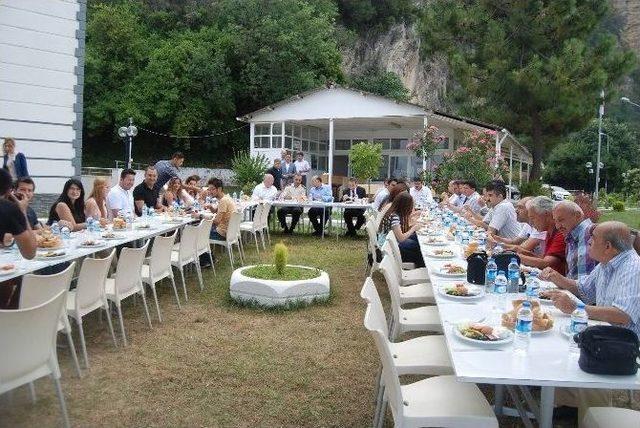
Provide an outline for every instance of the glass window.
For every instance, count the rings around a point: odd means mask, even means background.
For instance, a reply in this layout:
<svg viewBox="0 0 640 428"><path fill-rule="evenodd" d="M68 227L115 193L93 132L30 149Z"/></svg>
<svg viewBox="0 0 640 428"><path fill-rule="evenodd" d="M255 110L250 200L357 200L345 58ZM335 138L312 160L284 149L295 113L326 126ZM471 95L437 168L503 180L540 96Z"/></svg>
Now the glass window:
<svg viewBox="0 0 640 428"><path fill-rule="evenodd" d="M291 149L292 145L292 137L290 136L285 136L285 147L289 149Z"/></svg>
<svg viewBox="0 0 640 428"><path fill-rule="evenodd" d="M349 140L339 139L341 140L335 140L335 150L350 150L351 146L351 141Z"/></svg>
<svg viewBox="0 0 640 428"><path fill-rule="evenodd" d="M410 159L410 170L408 171L408 175L407 177L411 178L417 175L420 170L421 172L423 168L422 161L422 157L412 156L408 159ZM429 161L427 159L426 164L429 165Z"/></svg>
<svg viewBox="0 0 640 428"><path fill-rule="evenodd" d="M301 134L301 127L299 126L294 126L293 130L294 132L293 136L296 137L300 138Z"/></svg>
<svg viewBox="0 0 640 428"><path fill-rule="evenodd" d="M309 141L306 141L306 140L302 142L302 151L304 152L308 152L309 150Z"/></svg>
<svg viewBox="0 0 640 428"><path fill-rule="evenodd" d="M270 137L266 136L262 136L264 137L260 137L261 144L260 145L261 148L270 148Z"/></svg>
<svg viewBox="0 0 640 428"><path fill-rule="evenodd" d="M314 141L311 141L310 144L310 151L315 152L319 151L318 150L318 142Z"/></svg>
<svg viewBox="0 0 640 428"><path fill-rule="evenodd" d="M282 131L282 127L280 122L278 122L272 124L272 134L277 135L281 135Z"/></svg>
<svg viewBox="0 0 640 428"><path fill-rule="evenodd" d="M301 150L301 146L302 144L300 139L294 138L293 141L293 150L299 151Z"/></svg>
<svg viewBox="0 0 640 428"><path fill-rule="evenodd" d="M391 139L390 149L394 150L398 150L405 149L408 142L408 140L406 139Z"/></svg>
<svg viewBox="0 0 640 428"><path fill-rule="evenodd" d="M318 169L318 157L317 155L312 153L310 156L310 165L312 169Z"/></svg>
<svg viewBox="0 0 640 428"><path fill-rule="evenodd" d="M261 140L260 142L260 137L254 137L254 142L253 147L256 148L260 148Z"/></svg>
<svg viewBox="0 0 640 428"><path fill-rule="evenodd" d="M302 129L302 138L308 140L310 137L310 128L307 126L303 126Z"/></svg>
<svg viewBox="0 0 640 428"><path fill-rule="evenodd" d="M382 144L383 151L384 150L389 150L390 148L390 140L388 139L376 139L375 138L374 143L378 144Z"/></svg>
<svg viewBox="0 0 640 428"><path fill-rule="evenodd" d="M382 158L382 164L380 168L379 173L378 180L382 180L386 179L389 175L388 168L389 170L389 156L387 155L383 155Z"/></svg>
<svg viewBox="0 0 640 428"><path fill-rule="evenodd" d="M358 144L361 143L368 143L368 140L366 139L358 139L356 140L352 140L352 145Z"/></svg>
<svg viewBox="0 0 640 428"><path fill-rule="evenodd" d="M285 123L285 134L290 136L294 135L292 133L292 125L289 123Z"/></svg>
<svg viewBox="0 0 640 428"><path fill-rule="evenodd" d="M394 177L402 177L406 178L409 177L409 156L390 156L390 175Z"/></svg>
<svg viewBox="0 0 640 428"><path fill-rule="evenodd" d="M281 136L273 136L272 139L272 148L281 148L282 140Z"/></svg>
<svg viewBox="0 0 640 428"><path fill-rule="evenodd" d="M310 139L317 141L319 140L319 128L312 127L311 130Z"/></svg>
<svg viewBox="0 0 640 428"><path fill-rule="evenodd" d="M270 133L270 124L256 124L255 127L255 135L269 135Z"/></svg>

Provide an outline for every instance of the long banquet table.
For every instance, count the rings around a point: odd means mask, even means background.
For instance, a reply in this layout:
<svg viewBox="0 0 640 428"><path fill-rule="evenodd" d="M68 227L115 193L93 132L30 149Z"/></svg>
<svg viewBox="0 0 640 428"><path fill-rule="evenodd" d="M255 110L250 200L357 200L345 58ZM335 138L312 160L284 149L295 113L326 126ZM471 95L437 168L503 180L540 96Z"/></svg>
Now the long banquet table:
<svg viewBox="0 0 640 428"><path fill-rule="evenodd" d="M512 388L509 392L521 392L542 428L552 428L555 387L640 390L640 375L624 376L597 375L584 372L578 366L578 354L570 354L568 340L560 330L569 323L570 317L551 305L543 303L543 309L555 318L552 331L532 335L528 353L524 356L514 355L512 343L497 347L484 348L458 338L454 331L455 326L460 320L497 324L500 314L494 310L494 295L486 294L481 299L465 301L455 300L440 293L440 287L457 282L464 282L465 278L454 279L442 277L438 273L443 264L452 263L466 267L462 246L451 241L446 247L428 245L426 236L419 236L420 245L433 288L450 356L457 379L464 382L496 385L496 414L503 413L504 388ZM426 255L435 249L452 249L456 257L450 260L435 259ZM541 387L541 398L538 406L528 389L531 385ZM511 309L511 301L517 298L523 298L524 294L508 294L507 305ZM520 408L514 415L527 416L532 414Z"/></svg>

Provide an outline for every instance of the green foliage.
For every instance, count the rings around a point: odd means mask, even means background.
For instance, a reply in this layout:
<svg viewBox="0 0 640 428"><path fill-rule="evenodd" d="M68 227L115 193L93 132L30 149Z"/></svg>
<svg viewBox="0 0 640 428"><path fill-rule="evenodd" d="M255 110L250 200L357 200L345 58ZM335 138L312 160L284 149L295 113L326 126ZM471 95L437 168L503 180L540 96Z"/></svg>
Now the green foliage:
<svg viewBox="0 0 640 428"><path fill-rule="evenodd" d="M633 199L637 201L640 197L640 168L634 168L627 171L622 174L623 180L623 191L625 196Z"/></svg>
<svg viewBox="0 0 640 428"><path fill-rule="evenodd" d="M546 196L551 197L551 190L548 188L543 188L541 180L532 180L528 182L524 182L518 187L521 193L521 197L532 196Z"/></svg>
<svg viewBox="0 0 640 428"><path fill-rule="evenodd" d="M382 72L376 71L370 71L359 75L351 76L348 82L350 87L382 96L388 97L403 102L407 102L410 97L409 90L405 87L400 78L396 73L387 71Z"/></svg>
<svg viewBox="0 0 640 428"><path fill-rule="evenodd" d="M269 165L269 161L265 155L261 154L257 156L253 157L247 152L238 152L231 161L231 167L233 171L236 184L244 190L245 186L252 185L251 190L255 184L262 181L265 171Z"/></svg>
<svg viewBox="0 0 640 428"><path fill-rule="evenodd" d="M352 174L362 182L368 181L373 177L377 176L382 163L382 145L375 143L366 143L358 143L353 145L350 151L350 156Z"/></svg>
<svg viewBox="0 0 640 428"><path fill-rule="evenodd" d="M338 6L343 24L349 27L352 27L361 32L370 31L379 31L384 30L394 23L409 20L415 12L415 8L411 0L337 0Z"/></svg>
<svg viewBox="0 0 640 428"><path fill-rule="evenodd" d="M625 211L625 205L623 201L619 200L615 200L612 204L612 206L613 210L617 212L621 212Z"/></svg>
<svg viewBox="0 0 640 428"><path fill-rule="evenodd" d="M274 264L276 272L281 276L283 276L288 262L288 249L283 242L278 242L274 247Z"/></svg>
<svg viewBox="0 0 640 428"><path fill-rule="evenodd" d="M565 141L557 145L551 152L544 171L544 181L560 185L570 189L578 189L593 190L595 176L589 173L585 166L588 161L596 165L596 157L598 134L598 122L594 118L585 129L573 134ZM640 149L640 143L637 135L627 124L616 122L612 120L603 120L603 135L601 157L604 167L601 171L601 185L607 184L607 191L621 192L624 188L624 172L640 166L640 158L636 156L629 156L630 153L638 153Z"/></svg>
<svg viewBox="0 0 640 428"><path fill-rule="evenodd" d="M289 266L281 273L279 273L274 265L260 265L242 270L243 275L253 278L269 280L279 280L290 281L310 279L316 278L320 275L320 271L316 268L296 267Z"/></svg>
<svg viewBox="0 0 640 428"><path fill-rule="evenodd" d="M595 114L601 89L605 88L607 98L612 99L616 94L611 89L634 67L635 59L631 51L620 47L615 35L601 25L610 15L610 2L597 0L555 1L523 0L512 1L435 0L427 5L420 26L425 53L443 52L456 82L451 89L452 99L463 106L463 113L494 123L503 123L512 131L530 136L534 162L531 174L533 179L538 179L546 146L550 147L569 132L582 129Z"/></svg>

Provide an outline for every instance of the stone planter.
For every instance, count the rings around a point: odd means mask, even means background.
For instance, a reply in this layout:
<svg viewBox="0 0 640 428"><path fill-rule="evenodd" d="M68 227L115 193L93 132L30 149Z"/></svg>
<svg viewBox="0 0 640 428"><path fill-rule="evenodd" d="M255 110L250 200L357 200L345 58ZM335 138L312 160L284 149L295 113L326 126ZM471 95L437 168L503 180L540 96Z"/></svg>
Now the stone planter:
<svg viewBox="0 0 640 428"><path fill-rule="evenodd" d="M234 300L246 303L251 303L266 307L283 306L301 303L311 303L316 300L326 300L330 293L330 282L328 274L320 270L320 275L312 279L296 280L271 280L252 278L245 275L241 272L254 266L245 266L233 271L230 281L230 295ZM298 266L292 265L292 267L307 268L304 266Z"/></svg>

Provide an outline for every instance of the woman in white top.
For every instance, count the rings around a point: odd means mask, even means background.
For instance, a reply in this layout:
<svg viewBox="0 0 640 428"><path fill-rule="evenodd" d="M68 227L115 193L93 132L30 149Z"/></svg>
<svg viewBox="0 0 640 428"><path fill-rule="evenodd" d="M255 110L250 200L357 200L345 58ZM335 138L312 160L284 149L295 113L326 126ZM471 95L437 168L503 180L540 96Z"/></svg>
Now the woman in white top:
<svg viewBox="0 0 640 428"><path fill-rule="evenodd" d="M192 205L195 199L190 195L187 192L183 187L181 179L178 177L174 177L169 180L167 185L167 189L164 194L162 198L162 205L169 207L173 206L174 202L181 204L183 204L188 207Z"/></svg>
<svg viewBox="0 0 640 428"><path fill-rule="evenodd" d="M87 218L91 217L96 220L99 220L101 224L107 222L108 218L108 213L106 201L106 198L109 191L109 183L106 179L96 178L93 183L93 187L88 199L85 202L85 214Z"/></svg>

